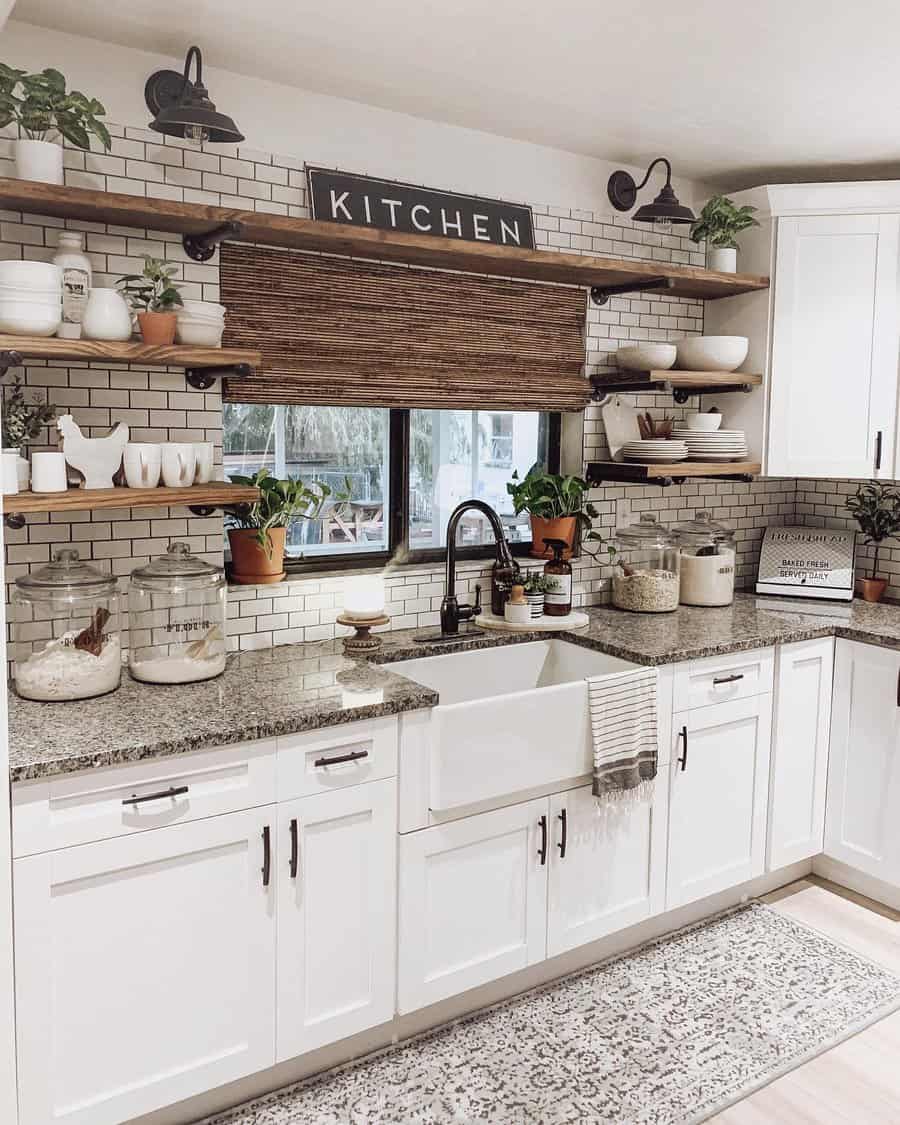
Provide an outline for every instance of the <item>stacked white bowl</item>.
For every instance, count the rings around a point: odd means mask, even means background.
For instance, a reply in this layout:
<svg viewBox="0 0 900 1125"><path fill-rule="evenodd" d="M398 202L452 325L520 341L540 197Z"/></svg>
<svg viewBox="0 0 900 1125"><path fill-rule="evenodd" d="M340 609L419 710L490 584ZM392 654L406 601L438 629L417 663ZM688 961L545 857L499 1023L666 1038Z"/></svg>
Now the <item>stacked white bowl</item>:
<svg viewBox="0 0 900 1125"><path fill-rule="evenodd" d="M196 300L184 300L183 307L177 310L176 327L176 338L178 343L187 345L220 347L224 328L225 307L219 303Z"/></svg>
<svg viewBox="0 0 900 1125"><path fill-rule="evenodd" d="M58 266L44 262L20 260L0 260L0 332L46 337L53 335L62 321L62 303L61 272Z"/></svg>

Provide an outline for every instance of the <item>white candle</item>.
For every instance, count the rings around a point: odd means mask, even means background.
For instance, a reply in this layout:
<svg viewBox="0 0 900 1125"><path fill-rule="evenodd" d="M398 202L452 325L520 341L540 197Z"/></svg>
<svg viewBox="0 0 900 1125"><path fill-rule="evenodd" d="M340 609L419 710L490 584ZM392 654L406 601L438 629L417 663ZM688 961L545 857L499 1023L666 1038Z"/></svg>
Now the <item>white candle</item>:
<svg viewBox="0 0 900 1125"><path fill-rule="evenodd" d="M345 582L344 601L344 612L347 617L363 621L383 616L385 601L385 590L384 577L380 575L360 575L348 577Z"/></svg>

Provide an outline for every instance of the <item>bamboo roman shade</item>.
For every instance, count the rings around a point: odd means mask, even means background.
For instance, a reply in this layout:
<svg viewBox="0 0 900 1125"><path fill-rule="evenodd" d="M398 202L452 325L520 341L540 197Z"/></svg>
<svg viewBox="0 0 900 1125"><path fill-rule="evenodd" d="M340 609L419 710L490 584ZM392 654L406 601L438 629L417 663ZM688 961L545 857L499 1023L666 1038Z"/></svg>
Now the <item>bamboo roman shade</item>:
<svg viewBox="0 0 900 1125"><path fill-rule="evenodd" d="M226 242L221 248L220 298L227 307L226 344L261 349L262 369L245 379L225 379L222 396L228 402L376 406L396 408L582 411L590 396L590 382L583 376L586 297L584 290L316 255Z"/></svg>

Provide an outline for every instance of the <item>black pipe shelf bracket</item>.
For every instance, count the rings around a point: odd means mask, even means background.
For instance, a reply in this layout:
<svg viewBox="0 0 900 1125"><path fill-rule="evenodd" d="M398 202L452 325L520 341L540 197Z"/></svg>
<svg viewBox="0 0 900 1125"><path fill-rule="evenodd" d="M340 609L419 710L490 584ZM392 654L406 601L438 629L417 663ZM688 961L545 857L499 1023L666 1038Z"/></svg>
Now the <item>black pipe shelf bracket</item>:
<svg viewBox="0 0 900 1125"><path fill-rule="evenodd" d="M228 221L203 234L184 234L182 240L184 250L192 260L199 262L206 262L213 256L218 245L225 240L239 238L243 232L243 224L236 221Z"/></svg>
<svg viewBox="0 0 900 1125"><path fill-rule="evenodd" d="M596 305L603 306L607 304L611 296L651 290L669 290L675 288L675 280L670 277L657 277L618 284L597 286L591 287L590 292L591 301Z"/></svg>
<svg viewBox="0 0 900 1125"><path fill-rule="evenodd" d="M0 377L5 375L9 368L23 365L25 359L20 352L10 349L0 350Z"/></svg>
<svg viewBox="0 0 900 1125"><path fill-rule="evenodd" d="M252 369L249 363L236 363L186 369L185 374L187 383L196 390L208 390L213 386L217 378L246 378L250 376Z"/></svg>
<svg viewBox="0 0 900 1125"><path fill-rule="evenodd" d="M622 378L614 381L603 378L592 379L593 389L591 398L595 401L600 401L610 394L623 393L672 393L675 404L684 405L694 396L737 392L750 393L755 389L753 384L736 382L732 384L700 385L673 385L671 381L649 382L644 379L630 378L624 373Z"/></svg>
<svg viewBox="0 0 900 1125"><path fill-rule="evenodd" d="M24 513L4 513L3 520L5 526L12 530L20 530L26 525L26 518Z"/></svg>

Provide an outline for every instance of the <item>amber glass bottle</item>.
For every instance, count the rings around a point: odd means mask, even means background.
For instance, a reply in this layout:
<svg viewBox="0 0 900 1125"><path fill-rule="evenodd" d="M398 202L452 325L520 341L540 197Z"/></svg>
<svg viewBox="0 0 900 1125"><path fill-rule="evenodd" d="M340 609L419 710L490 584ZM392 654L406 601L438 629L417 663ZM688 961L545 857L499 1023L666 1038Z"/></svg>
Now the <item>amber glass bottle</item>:
<svg viewBox="0 0 900 1125"><path fill-rule="evenodd" d="M544 543L554 552L554 558L545 564L544 573L548 581L544 611L547 616L567 616L572 610L572 566L563 557L563 553L568 547L567 541L555 539L544 539Z"/></svg>

